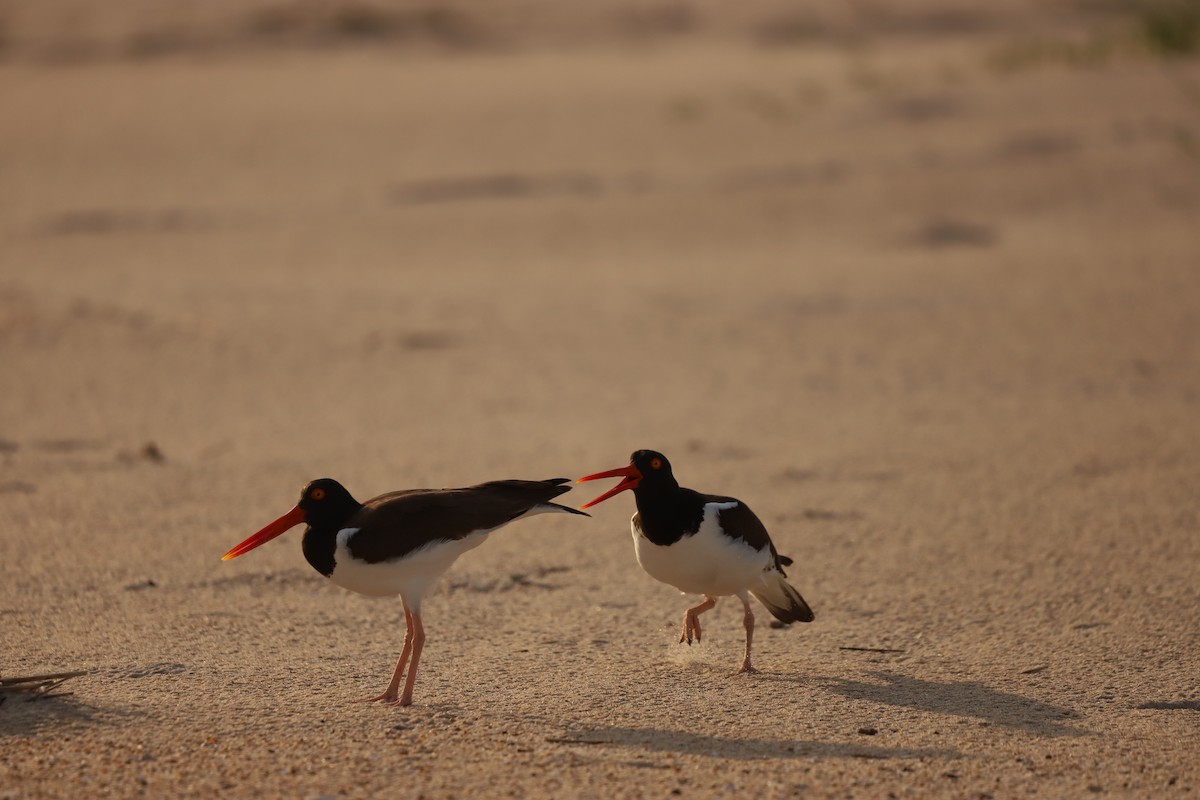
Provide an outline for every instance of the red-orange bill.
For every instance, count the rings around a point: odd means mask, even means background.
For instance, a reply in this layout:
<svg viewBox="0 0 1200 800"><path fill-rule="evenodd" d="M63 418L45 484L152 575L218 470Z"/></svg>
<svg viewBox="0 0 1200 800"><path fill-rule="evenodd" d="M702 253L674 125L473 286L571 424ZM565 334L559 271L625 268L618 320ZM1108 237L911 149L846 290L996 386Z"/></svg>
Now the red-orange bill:
<svg viewBox="0 0 1200 800"><path fill-rule="evenodd" d="M231 549L223 556L221 560L229 560L252 550L282 534L293 527L304 522L306 518L304 510L297 506L286 514L282 516Z"/></svg>
<svg viewBox="0 0 1200 800"><path fill-rule="evenodd" d="M580 510L586 509L610 498L626 490L637 488L643 475L633 464L628 466L597 473L578 479L577 483L613 477L620 477L625 478L620 483L600 496L581 506Z"/></svg>

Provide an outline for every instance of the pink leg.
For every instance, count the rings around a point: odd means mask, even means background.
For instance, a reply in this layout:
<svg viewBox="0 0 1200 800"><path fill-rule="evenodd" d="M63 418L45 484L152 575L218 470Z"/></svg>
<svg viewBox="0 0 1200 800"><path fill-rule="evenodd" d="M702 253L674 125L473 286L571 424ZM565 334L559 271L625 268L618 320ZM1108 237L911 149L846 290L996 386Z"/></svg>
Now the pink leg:
<svg viewBox="0 0 1200 800"><path fill-rule="evenodd" d="M406 625L406 632L401 655L398 660L391 680L388 687L384 693L367 701L374 702L383 701L389 704L396 703L401 679L404 675L405 667L413 648L414 632L414 619L405 600L404 610Z"/></svg>
<svg viewBox="0 0 1200 800"><path fill-rule="evenodd" d="M412 657L403 694L397 704L401 706L408 706L412 704L414 686L417 673L418 665L423 648L425 637L419 609L411 615L415 628L412 646Z"/></svg>
<svg viewBox="0 0 1200 800"><path fill-rule="evenodd" d="M744 591L738 595L743 603L745 611L743 621L746 634L746 642L744 658L740 667L735 674L747 673L752 674L759 672L751 664L751 650L754 627L754 618L748 596Z"/></svg>
<svg viewBox="0 0 1200 800"><path fill-rule="evenodd" d="M701 630L698 618L700 614L714 607L716 603L716 598L705 595L704 601L698 605L687 610L684 615L683 630L680 640L681 643L686 641L690 646L694 637L696 642L701 642Z"/></svg>

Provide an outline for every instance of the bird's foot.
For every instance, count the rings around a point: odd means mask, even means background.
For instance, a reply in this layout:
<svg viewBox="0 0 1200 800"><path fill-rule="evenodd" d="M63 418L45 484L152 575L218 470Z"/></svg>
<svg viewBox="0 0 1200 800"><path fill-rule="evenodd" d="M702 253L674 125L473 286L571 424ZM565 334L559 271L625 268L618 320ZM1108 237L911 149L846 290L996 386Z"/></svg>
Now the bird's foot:
<svg viewBox="0 0 1200 800"><path fill-rule="evenodd" d="M753 667L748 660L743 662L739 668L734 674L758 674L760 671Z"/></svg>
<svg viewBox="0 0 1200 800"><path fill-rule="evenodd" d="M680 639L680 643L686 642L690 647L694 639L698 644L701 640L701 628L696 614L689 610L685 615L683 631Z"/></svg>
<svg viewBox="0 0 1200 800"><path fill-rule="evenodd" d="M411 695L398 696L395 692L391 693L386 692L375 697L358 701L368 703L381 703L386 706L393 707L405 707L411 705L413 700Z"/></svg>
<svg viewBox="0 0 1200 800"><path fill-rule="evenodd" d="M357 702L373 703L382 702L389 705L397 702L398 694L394 691L385 691L385 692L375 697L363 699Z"/></svg>

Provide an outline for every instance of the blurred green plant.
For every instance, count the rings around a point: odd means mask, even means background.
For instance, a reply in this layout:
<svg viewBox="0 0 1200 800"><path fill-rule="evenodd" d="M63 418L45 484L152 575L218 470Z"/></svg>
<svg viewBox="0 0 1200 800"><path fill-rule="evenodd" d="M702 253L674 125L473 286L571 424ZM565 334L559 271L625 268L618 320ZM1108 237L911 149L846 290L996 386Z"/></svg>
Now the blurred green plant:
<svg viewBox="0 0 1200 800"><path fill-rule="evenodd" d="M1010 72L1053 64L1084 68L1104 66L1115 57L1140 52L1166 58L1193 56L1200 52L1200 0L1131 0L1128 5L1122 5L1123 29L1101 28L1080 35L1048 38L1031 38L1012 41L992 51L988 57L989 65L1001 72Z"/></svg>
<svg viewBox="0 0 1200 800"><path fill-rule="evenodd" d="M1154 52L1164 56L1172 57L1193 55L1200 50L1200 0L1156 0L1140 5L1138 13L1143 41Z"/></svg>

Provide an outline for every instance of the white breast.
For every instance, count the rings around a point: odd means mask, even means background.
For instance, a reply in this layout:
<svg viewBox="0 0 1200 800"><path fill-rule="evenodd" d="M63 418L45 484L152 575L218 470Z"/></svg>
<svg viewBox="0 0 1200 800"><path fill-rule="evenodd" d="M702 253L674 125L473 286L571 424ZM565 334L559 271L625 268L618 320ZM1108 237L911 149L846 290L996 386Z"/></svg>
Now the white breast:
<svg viewBox="0 0 1200 800"><path fill-rule="evenodd" d="M667 546L656 545L644 536L635 524L631 524L638 562L649 575L686 593L726 596L763 585L763 572L771 566L770 549L756 550L743 540L728 538L719 527L717 517L720 510L735 507L737 502L706 504L698 531Z"/></svg>
<svg viewBox="0 0 1200 800"><path fill-rule="evenodd" d="M354 558L347 547L346 541L358 529L349 527L338 532L336 541L335 568L330 578L333 583L359 593L374 596L388 596L403 595L411 608L419 608L421 596L453 563L459 556L483 543L490 531L481 531L458 540L434 542L393 561L369 564Z"/></svg>

